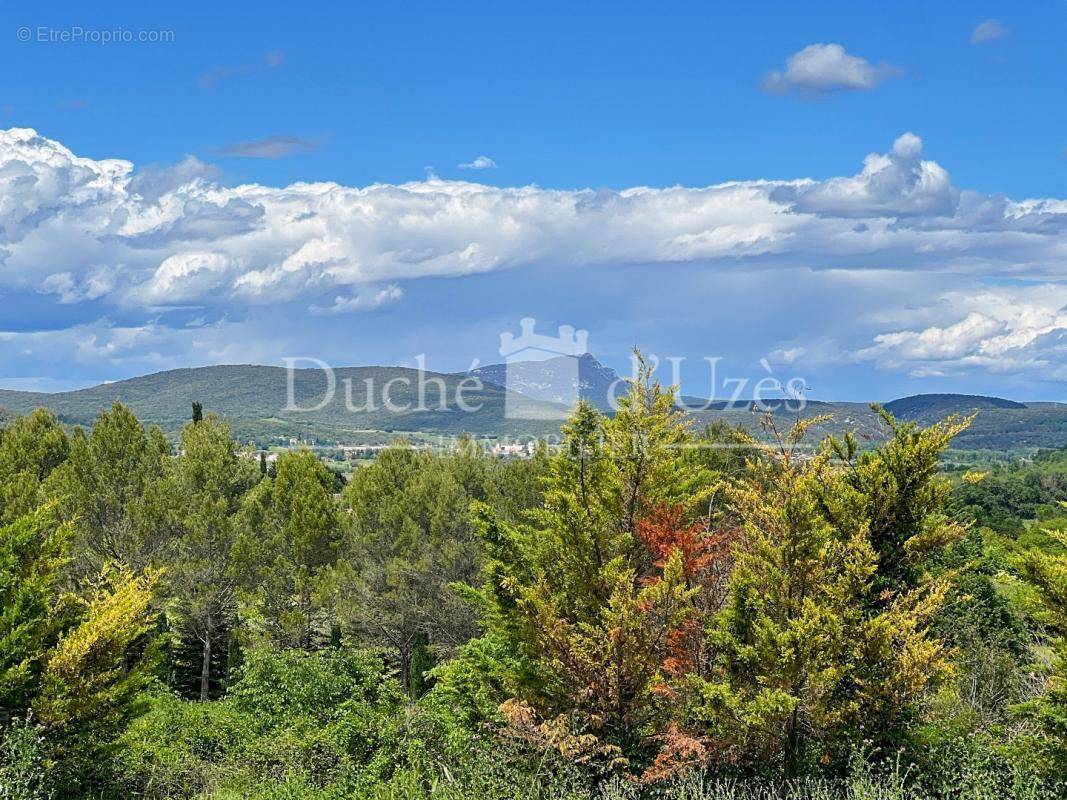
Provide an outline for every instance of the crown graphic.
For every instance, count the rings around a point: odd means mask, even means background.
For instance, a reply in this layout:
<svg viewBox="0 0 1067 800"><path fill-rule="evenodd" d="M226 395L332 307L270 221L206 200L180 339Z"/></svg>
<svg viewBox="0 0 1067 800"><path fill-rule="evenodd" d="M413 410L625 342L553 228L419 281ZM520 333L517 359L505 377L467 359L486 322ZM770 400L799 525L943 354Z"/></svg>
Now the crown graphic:
<svg viewBox="0 0 1067 800"><path fill-rule="evenodd" d="M510 331L500 335L500 355L506 359L528 349L536 350L555 355L579 356L587 352L588 331L584 330L576 330L572 325L559 325L557 338L535 333L536 320L532 318L523 318L520 323L522 334L516 338Z"/></svg>

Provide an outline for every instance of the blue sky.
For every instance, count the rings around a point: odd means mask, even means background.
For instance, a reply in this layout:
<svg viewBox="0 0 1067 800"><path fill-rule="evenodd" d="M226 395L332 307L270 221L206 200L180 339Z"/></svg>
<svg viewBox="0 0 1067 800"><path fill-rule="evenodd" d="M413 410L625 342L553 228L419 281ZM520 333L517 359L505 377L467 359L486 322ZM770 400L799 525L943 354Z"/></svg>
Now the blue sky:
<svg viewBox="0 0 1067 800"><path fill-rule="evenodd" d="M723 355L731 374L762 378L764 357L778 375L804 374L820 397L863 400L926 391L978 391L1026 398L1063 399L1065 313L1067 130L1062 44L1067 38L1067 3L479 3L335 4L314 13L290 4L6 4L2 18L0 129L34 129L0 143L0 386L61 389L175 366L313 355L339 364L407 362L420 351L443 370L494 360L497 336L525 316L587 328L594 353L622 368L630 345L691 360ZM168 31L161 43L52 41L75 28L85 31ZM285 189L300 182L338 184L339 191ZM689 391L707 391L695 367Z"/></svg>

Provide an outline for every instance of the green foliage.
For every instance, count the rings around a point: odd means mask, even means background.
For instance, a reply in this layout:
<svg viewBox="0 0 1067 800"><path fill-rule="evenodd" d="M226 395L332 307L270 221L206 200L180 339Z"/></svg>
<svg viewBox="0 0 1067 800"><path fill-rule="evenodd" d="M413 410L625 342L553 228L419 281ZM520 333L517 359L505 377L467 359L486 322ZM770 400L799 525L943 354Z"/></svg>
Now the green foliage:
<svg viewBox="0 0 1067 800"><path fill-rule="evenodd" d="M179 499L174 495L174 482L162 480L170 467L171 447L158 428L146 431L128 408L116 403L110 410L102 411L88 435L78 428L72 437L69 457L51 476L46 485L47 493L56 499L63 518L70 521L75 530L77 567L82 576L94 576L109 562L118 562L137 570L162 563L178 531L174 511Z"/></svg>
<svg viewBox="0 0 1067 800"><path fill-rule="evenodd" d="M1024 537L1029 520L1054 518L1063 515L1062 502L1067 501L1067 449L1041 452L1035 458L1018 461L1009 466L1002 466L982 476L982 480L961 482L953 491L952 506L955 514L962 519L974 519L978 524L1015 539Z"/></svg>
<svg viewBox="0 0 1067 800"><path fill-rule="evenodd" d="M240 518L240 530L234 550L235 565L247 593L272 639L281 646L311 648L324 634L316 624L316 614L323 607L324 577L335 560L340 531L340 525L333 497L334 475L309 450L283 454L278 460L276 475L260 482L243 500Z"/></svg>
<svg viewBox="0 0 1067 800"><path fill-rule="evenodd" d="M950 726L931 724L916 730L914 746L902 754L910 778L909 795L918 798L993 800L1000 798L1016 798L1030 800L1052 800L1063 796L1067 788L1067 777L1062 773L1050 771L1047 764L1042 762L1040 745L1023 729L1016 729L1008 740L1000 739L991 732L985 731L965 735Z"/></svg>
<svg viewBox="0 0 1067 800"><path fill-rule="evenodd" d="M514 676L528 674L527 662L515 651L505 628L507 618L501 617L488 627L486 632L462 645L455 658L438 666L432 674L435 681L434 694L451 709L451 713L463 726L474 729L488 721L499 723L504 721L498 710L503 700L513 694Z"/></svg>
<svg viewBox="0 0 1067 800"><path fill-rule="evenodd" d="M39 728L28 721L19 721L5 729L0 729L0 800L50 800L52 793L46 772L46 759L45 744Z"/></svg>
<svg viewBox="0 0 1067 800"><path fill-rule="evenodd" d="M809 459L797 451L806 423L799 423L751 473L727 490L741 524L727 604L708 632L722 670L682 679L681 694L693 693L693 716L704 721L706 737L731 741L732 758L781 769L792 777L811 767L817 758L828 764L858 744L861 737L880 739L901 723L904 713L943 668L942 648L923 631L941 598L941 589L907 591L869 611L869 598L881 565L875 546L885 542L899 516L897 495L887 496L886 481L863 482L883 463L881 450L862 460L860 482L855 472L833 468L829 449ZM881 494L873 498L862 490L872 483Z"/></svg>
<svg viewBox="0 0 1067 800"><path fill-rule="evenodd" d="M808 417L793 432L765 431L770 449L740 428L717 423L695 436L640 358L641 372L613 417L581 405L564 430L563 446L526 460L496 460L468 439L444 456L398 444L344 482L309 452L287 452L265 471L212 414L186 425L176 451L120 404L100 413L91 431L67 435L44 411L9 424L0 445L0 536L0 800L17 797L597 798L913 798L1060 797L1067 765L1065 560L1067 461L1061 451L983 475L940 470L945 447L967 422L951 421L924 428L883 415L887 441L862 452L851 436L811 453L798 445L805 430L828 430L828 421ZM968 525L973 511L988 527Z"/></svg>
<svg viewBox="0 0 1067 800"><path fill-rule="evenodd" d="M7 715L23 715L38 692L47 652L54 646L71 615L68 605L60 601L59 588L66 559L67 530L56 526L49 510L43 507L34 513L0 529L0 713Z"/></svg>
<svg viewBox="0 0 1067 800"><path fill-rule="evenodd" d="M33 511L41 499L41 486L48 477L68 456L69 439L52 413L38 408L27 416L17 419L0 432L0 524L8 524Z"/></svg>
<svg viewBox="0 0 1067 800"><path fill-rule="evenodd" d="M209 414L199 423L189 423L183 431L180 443L180 455L173 469L174 494L178 499L175 511L180 529L166 575L169 591L174 599L175 622L184 637L198 642L201 653L198 696L205 701L219 682L212 668L224 650L221 643L226 632L233 627L237 610L238 577L234 566L233 547L239 527L237 518L244 495L260 478L252 461L239 457L226 424Z"/></svg>
<svg viewBox="0 0 1067 800"><path fill-rule="evenodd" d="M1049 678L1047 692L1028 709L1043 727L1049 737L1051 758L1060 775L1067 774L1067 555L1048 555L1035 551L1028 551L1022 558L1021 566L1026 576L1040 591L1048 610L1047 621L1056 637L1053 641L1056 659L1053 671ZM1067 546L1067 535L1059 534L1057 538Z"/></svg>
<svg viewBox="0 0 1067 800"><path fill-rule="evenodd" d="M739 426L733 426L721 419L708 425L696 436L692 446L687 453L687 458L692 462L715 474L730 477L737 477L745 472L750 461L761 457L761 450L753 436Z"/></svg>
<svg viewBox="0 0 1067 800"><path fill-rule="evenodd" d="M397 683L384 676L382 662L368 653L332 650L317 653L257 651L249 653L240 677L223 700L212 704L190 704L165 695L155 699L151 711L132 725L124 739L123 769L133 788L149 797L189 797L230 787L239 794L250 786L266 787L289 780L320 788L333 784L349 788L388 773L401 719L402 693Z"/></svg>
<svg viewBox="0 0 1067 800"><path fill-rule="evenodd" d="M945 513L953 485L948 478L939 474L940 459L951 441L970 426L974 417L961 420L954 417L922 429L915 423L898 421L888 412L875 406L891 434L887 442L875 449L858 455L855 440L848 436L842 441L830 440L831 451L846 463L845 482L863 502L869 527L868 536L878 560L878 569L873 588L879 597L890 597L897 592L916 586L922 579L924 557L961 538L966 528Z"/></svg>
<svg viewBox="0 0 1067 800"><path fill-rule="evenodd" d="M150 608L157 575L149 574L139 577L120 571L102 576L83 603L82 621L66 632L46 657L40 690L33 702L34 719L42 725L48 740L52 779L65 793L79 795L106 785L111 766L110 757L115 741L132 718L138 714L143 692L152 680L156 657L150 642L145 650L144 638L152 629L154 621ZM134 652L140 642L140 652Z"/></svg>
<svg viewBox="0 0 1067 800"><path fill-rule="evenodd" d="M488 496L491 481L483 461L473 465L464 454L444 458L413 450L401 443L382 452L374 463L356 472L342 494L342 504L349 527L343 558L336 575L338 613L364 640L389 648L395 655L399 674L407 687L411 671L411 661L416 643L424 636L432 649L447 652L466 641L474 631L472 614L451 588L453 582L469 580L476 570L475 536L468 509L473 498Z"/></svg>
<svg viewBox="0 0 1067 800"><path fill-rule="evenodd" d="M476 508L486 558L481 588L467 590L486 632L479 644L465 647L456 666L443 671L442 692L461 695L466 708L484 708L493 695L512 733L533 746L567 753L574 759L613 768L640 753L658 709L653 692L671 633L683 626L694 592L686 585L680 556L669 557L653 580L653 558L638 538L639 523L654 509L668 503L702 509L709 492L710 474L685 462L684 447L690 440L685 423L673 408L673 393L652 380L651 371L643 366L614 418L608 418L582 402L566 425L561 452L550 460L545 481L544 506L530 513L530 524L509 524L483 504ZM489 692L471 686L479 675L487 679Z"/></svg>
<svg viewBox="0 0 1067 800"><path fill-rule="evenodd" d="M953 716L975 729L984 730L1010 721L1012 707L1025 699L1032 674L1037 668L1030 646L1030 635L1021 609L1016 608L1006 591L1003 560L990 551L985 539L991 534L972 527L964 537L941 553L932 563L932 571L942 575L948 586L945 602L934 617L931 629L952 651L955 668ZM943 695L941 703L949 699Z"/></svg>
<svg viewBox="0 0 1067 800"><path fill-rule="evenodd" d="M60 796L81 796L106 786L114 741L137 710L140 697L151 678L154 661L151 645L144 641L153 624L150 607L156 576L135 577L121 570L101 576L84 598L61 592L69 531L56 525L47 507L0 530L0 735L13 760L7 778L24 793L56 790ZM32 772L27 749L33 743L32 763L41 765L48 783L31 783ZM4 733L2 722L15 719L15 725Z"/></svg>
<svg viewBox="0 0 1067 800"><path fill-rule="evenodd" d="M245 658L245 651L241 641L241 634L239 629L232 629L228 638L228 642L225 673L228 684L236 680L244 664Z"/></svg>
<svg viewBox="0 0 1067 800"><path fill-rule="evenodd" d="M294 651L275 653L264 650L250 653L237 682L228 694L227 699L240 709L272 720L271 724L284 725L286 719L310 716L314 721L325 722L346 702L360 703L385 709L395 707L401 701L395 682L385 678L384 666L378 657L367 651L354 651L341 649L309 653Z"/></svg>
<svg viewBox="0 0 1067 800"><path fill-rule="evenodd" d="M428 636L421 631L416 637L409 666L409 675L407 683L411 698L416 700L420 699L428 692L432 685L432 677L428 674L432 669L436 661L430 649Z"/></svg>

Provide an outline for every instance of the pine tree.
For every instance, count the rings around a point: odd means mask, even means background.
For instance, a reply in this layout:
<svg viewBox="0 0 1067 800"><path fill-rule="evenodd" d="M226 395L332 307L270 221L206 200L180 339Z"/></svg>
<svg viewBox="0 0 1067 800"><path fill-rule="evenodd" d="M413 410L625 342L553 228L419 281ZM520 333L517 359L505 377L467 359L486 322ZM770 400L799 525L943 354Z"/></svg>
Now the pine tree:
<svg viewBox="0 0 1067 800"><path fill-rule="evenodd" d="M702 632L711 621L711 616L722 608L726 598L731 564L730 549L738 534L731 528L712 529L707 518L686 524L682 505L657 507L637 524L637 533L652 557L653 573L643 579L647 585L660 582L673 557L677 557L686 589L691 592L691 606L684 618L684 622L669 634L666 641L666 657L662 665L664 674L675 679L687 675L705 675L711 666L712 655Z"/></svg>
<svg viewBox="0 0 1067 800"><path fill-rule="evenodd" d="M192 413L191 420L193 424L199 424L203 419L203 412L202 403L194 401L192 404Z"/></svg>
<svg viewBox="0 0 1067 800"><path fill-rule="evenodd" d="M480 481L457 464L457 460L411 449L404 441L382 452L373 464L355 472L341 497L348 528L336 574L335 594L337 611L348 628L366 640L393 651L399 675L407 690L416 643L423 634L434 648L444 650L458 646L475 632L473 614L450 587L454 582L471 580L476 573L474 531L469 512L472 497L461 481L466 479L472 488Z"/></svg>
<svg viewBox="0 0 1067 800"><path fill-rule="evenodd" d="M82 578L96 576L107 563L118 562L138 571L164 562L178 534L178 523L174 510L180 499L174 493L174 482L164 479L171 465L171 447L158 427L147 431L127 407L115 402L111 409L102 411L88 436L80 429L76 430L70 445L70 457L50 477L45 485L46 494L55 498L63 519L70 520L75 530L74 554L76 571Z"/></svg>
<svg viewBox="0 0 1067 800"><path fill-rule="evenodd" d="M923 582L924 559L962 537L967 528L945 513L953 482L940 472L940 459L951 440L971 425L973 417L961 419L953 417L924 429L912 422L900 422L880 406L873 405L891 435L881 447L859 453L855 438L847 434L841 441L829 439L831 450L845 465L845 483L863 506L863 512L869 522L868 536L878 560L878 573L872 585L872 603L885 605L900 592L914 588Z"/></svg>
<svg viewBox="0 0 1067 800"><path fill-rule="evenodd" d="M69 439L53 414L45 409L37 409L27 416L16 419L0 432L0 524L8 524L33 511L41 501L41 487L52 472L66 460L69 452Z"/></svg>
<svg viewBox="0 0 1067 800"><path fill-rule="evenodd" d="M228 638L227 655L225 671L225 684L227 688L239 679L240 672L245 660L244 649L241 642L240 631L240 627L236 627L230 630Z"/></svg>
<svg viewBox="0 0 1067 800"><path fill-rule="evenodd" d="M310 649L316 644L317 614L322 608L327 575L336 558L340 527L333 495L333 474L309 451L287 452L278 459L276 478L261 481L243 500L235 558L246 592L274 640L282 646Z"/></svg>
<svg viewBox="0 0 1067 800"><path fill-rule="evenodd" d="M199 673L199 696L202 701L209 699L219 660L226 653L220 645L226 632L233 626L236 613L238 578L234 568L233 548L238 529L237 516L244 493L256 482L258 476L253 463L238 456L227 425L209 414L199 423L189 423L181 434L181 452L173 477L176 495L181 498L178 511L181 534L176 542L175 553L166 573L170 591L175 596L183 633L197 642L201 655Z"/></svg>
<svg viewBox="0 0 1067 800"><path fill-rule="evenodd" d="M343 644L343 630L341 624L335 620L330 627L329 645L331 649L340 649Z"/></svg>

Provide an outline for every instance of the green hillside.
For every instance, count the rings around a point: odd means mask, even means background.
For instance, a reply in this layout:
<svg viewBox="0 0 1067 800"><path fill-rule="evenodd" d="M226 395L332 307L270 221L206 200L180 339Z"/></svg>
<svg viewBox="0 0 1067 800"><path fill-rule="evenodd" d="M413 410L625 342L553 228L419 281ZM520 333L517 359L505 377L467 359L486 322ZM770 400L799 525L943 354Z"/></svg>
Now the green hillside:
<svg viewBox="0 0 1067 800"><path fill-rule="evenodd" d="M956 446L960 448L991 450L1021 450L1043 448L1059 448L1067 446L1067 404L1043 402L1022 403L995 397L951 394L929 394L902 398L886 404L885 408L899 418L928 425L950 414L978 414L970 429L958 438Z"/></svg>
<svg viewBox="0 0 1067 800"><path fill-rule="evenodd" d="M949 394L921 394L898 399L886 404L885 408L900 419L918 420L936 416L943 416L947 413L966 413L996 409L1022 410L1028 408L1025 404L1002 398L977 395Z"/></svg>
<svg viewBox="0 0 1067 800"><path fill-rule="evenodd" d="M266 444L291 437L324 443L371 443L387 441L396 433L417 432L441 435L514 433L535 435L559 430L557 418L545 422L504 420L506 389L488 384L473 392L468 384L461 397L466 405L481 408L477 413L467 413L456 406L457 389L464 376L425 373L424 399L420 410L417 370L397 367L362 367L337 369L333 400L319 409L328 389L325 373L317 369L295 370L293 384L295 407L310 410L287 411L288 393L286 369L279 367L237 365L173 370L70 392L52 393L0 391L0 407L21 415L41 405L50 409L66 424L86 425L116 400L127 405L142 419L173 434L189 419L192 401L201 402L206 412L213 412L230 421L236 438ZM524 400L525 404L551 417L559 413L549 405ZM353 412L346 407L346 387L350 382ZM441 410L440 384L445 386L446 409ZM393 411L384 406L386 386ZM368 387L374 387L373 401L368 405Z"/></svg>
<svg viewBox="0 0 1067 800"><path fill-rule="evenodd" d="M333 401L318 409L328 387L323 371L315 369L295 371L294 400L301 411L287 411L287 376L282 367L238 365L173 370L70 392L44 393L0 390L0 421L45 405L68 425L89 425L102 409L118 401L130 406L140 418L175 435L188 418L193 400L230 421L236 438L264 445L286 442L291 438L323 444L383 444L400 433L447 437L467 433L479 436L541 436L559 433L561 406L513 393L487 380L476 390L468 375L424 373L426 384L420 411L417 370L398 367L358 367L337 369ZM951 414L979 413L971 429L957 437L956 449L1012 452L1067 446L1067 405L1054 403L1019 403L1004 399L962 395L917 395L885 404L896 416L926 425ZM812 431L816 436L852 430L863 443L879 442L886 432L876 414L864 403L809 401L800 416L828 415L832 418ZM698 426L721 420L759 434L762 412L749 401L704 403L696 398L684 398ZM770 409L786 428L798 416L789 403L771 400ZM525 420L505 417L507 398L523 407ZM455 401L463 379L468 379L461 399L477 412L463 411ZM440 384L445 386L446 409L440 409ZM386 386L394 409L385 407L383 393ZM345 407L348 383L354 411ZM367 403L368 386L374 388L372 404Z"/></svg>

